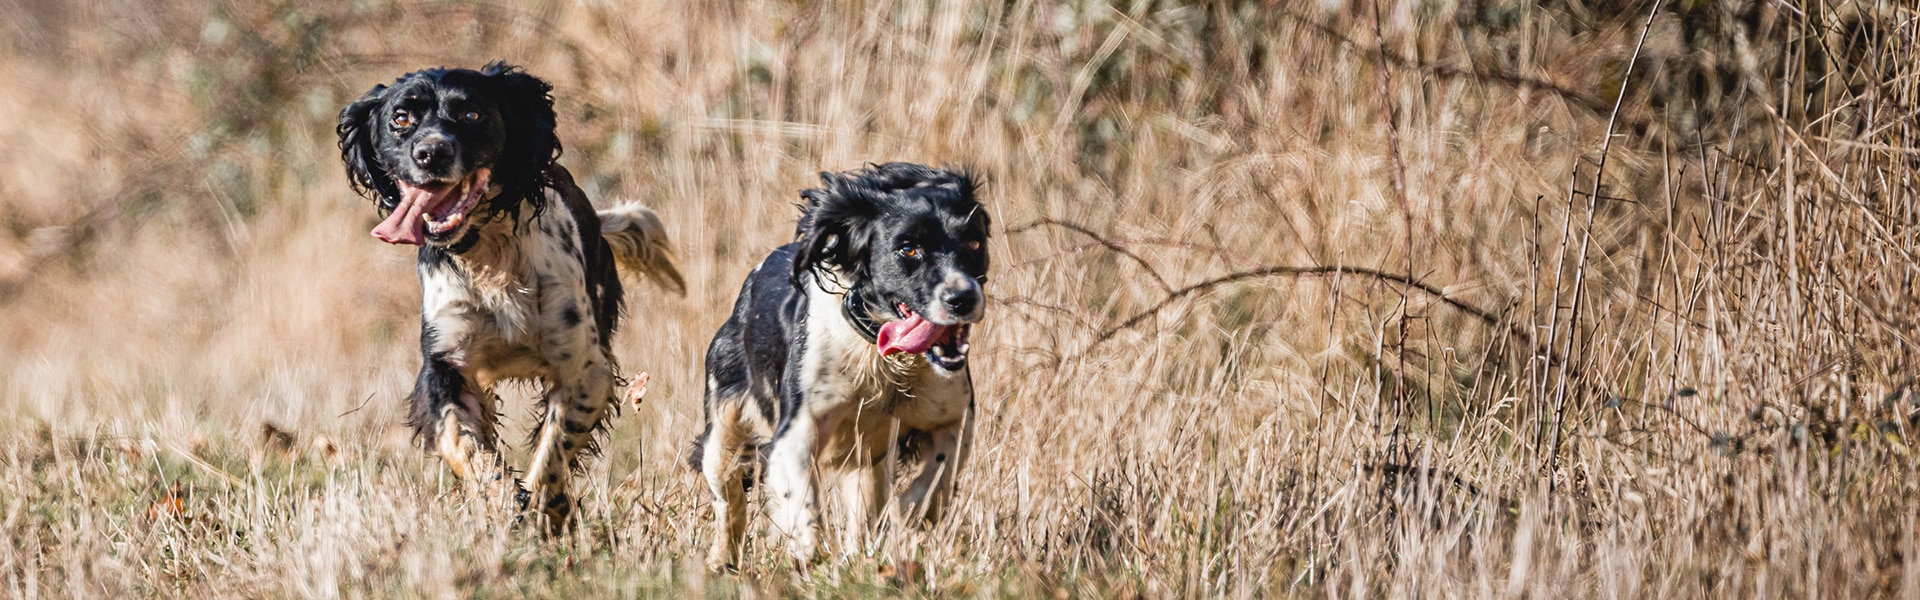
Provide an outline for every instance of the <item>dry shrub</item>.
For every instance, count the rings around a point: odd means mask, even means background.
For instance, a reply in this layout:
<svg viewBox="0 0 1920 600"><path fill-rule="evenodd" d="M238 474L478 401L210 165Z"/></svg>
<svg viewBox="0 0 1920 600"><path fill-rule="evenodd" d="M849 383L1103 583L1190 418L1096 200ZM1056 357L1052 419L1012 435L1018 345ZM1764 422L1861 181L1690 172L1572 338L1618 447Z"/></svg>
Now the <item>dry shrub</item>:
<svg viewBox="0 0 1920 600"><path fill-rule="evenodd" d="M348 596L676 592L712 586L791 594L1093 595L1638 596L1920 594L1912 437L1920 240L1914 197L1917 14L1895 3L1738 2L1646 2L926 3L368 3L18 2L0 36L0 179L0 404L16 416L0 449L0 583L12 595ZM368 87L420 66L480 64L495 57L518 62L556 83L566 163L598 202L637 198L660 210L686 262L688 297L673 299L638 281L617 351L627 366L652 373L650 401L623 416L584 485L588 508L573 536L545 541L459 494L396 426L414 367L415 293L409 255L365 238L373 214L345 185L332 135L336 111ZM887 159L970 165L984 174L996 224L991 316L975 344L981 427L953 517L928 532L892 532L882 551L828 562L798 579L773 548L752 545L748 576L713 578L697 572L706 492L676 459L698 426L699 354L753 260L791 235L792 204L817 173ZM262 452L261 426L329 450Z"/></svg>

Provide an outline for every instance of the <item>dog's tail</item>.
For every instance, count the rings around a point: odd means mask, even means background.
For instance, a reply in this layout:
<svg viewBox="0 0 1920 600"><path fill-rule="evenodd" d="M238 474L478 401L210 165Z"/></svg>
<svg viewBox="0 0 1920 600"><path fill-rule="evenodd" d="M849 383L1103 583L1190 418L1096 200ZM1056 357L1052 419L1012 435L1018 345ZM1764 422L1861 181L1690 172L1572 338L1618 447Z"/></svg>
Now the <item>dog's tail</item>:
<svg viewBox="0 0 1920 600"><path fill-rule="evenodd" d="M636 202L628 202L606 209L597 211L603 236L611 248L618 264L649 279L676 295L685 296L685 282L680 272L675 255L663 224L655 212Z"/></svg>

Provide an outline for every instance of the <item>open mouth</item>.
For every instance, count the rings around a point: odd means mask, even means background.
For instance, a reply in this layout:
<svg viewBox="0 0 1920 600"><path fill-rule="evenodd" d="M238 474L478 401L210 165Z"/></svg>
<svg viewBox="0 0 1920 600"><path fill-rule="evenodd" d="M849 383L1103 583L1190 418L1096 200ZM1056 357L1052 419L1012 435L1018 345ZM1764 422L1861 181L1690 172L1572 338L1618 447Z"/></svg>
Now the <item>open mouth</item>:
<svg viewBox="0 0 1920 600"><path fill-rule="evenodd" d="M401 190L400 199L390 215L371 231L373 236L387 243L421 245L431 242L442 242L452 239L464 226L472 210L484 196L489 183L490 169L480 167L456 182L432 182L414 185L397 178L393 181Z"/></svg>
<svg viewBox="0 0 1920 600"><path fill-rule="evenodd" d="M876 342L883 356L899 353L917 354L924 353L931 364L947 371L956 371L965 366L967 360L969 324L939 325L925 319L902 304L895 306L901 318L880 326Z"/></svg>

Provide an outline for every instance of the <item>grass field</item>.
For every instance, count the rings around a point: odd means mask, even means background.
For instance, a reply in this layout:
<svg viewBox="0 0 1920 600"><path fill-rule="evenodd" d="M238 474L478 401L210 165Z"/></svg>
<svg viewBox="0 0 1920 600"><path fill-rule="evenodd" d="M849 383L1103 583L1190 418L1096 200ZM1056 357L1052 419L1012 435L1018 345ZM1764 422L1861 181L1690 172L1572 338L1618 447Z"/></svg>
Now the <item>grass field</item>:
<svg viewBox="0 0 1920 600"><path fill-rule="evenodd" d="M1865 1L1400 0L1245 3L987 1L386 3L0 0L0 303L0 595L23 597L746 596L1139 597L1920 597L1920 391L1914 390L1920 333L1920 14L1900 3ZM374 211L348 188L332 132L339 109L373 85L424 65L476 66L497 57L519 63L556 84L566 165L600 204L635 198L659 210L678 246L690 287L684 299L630 280L629 323L614 347L625 368L652 374L648 402L621 415L585 477L579 526L553 539L465 497L401 424L418 352L413 255L368 238ZM879 549L797 571L772 544L751 543L741 575L705 574L706 489L681 461L699 423L700 355L753 262L792 235L793 204L818 172L889 160L970 166L983 174L996 227L989 317L972 344L981 420L955 508L935 529L891 531ZM530 390L511 390L508 438L526 431Z"/></svg>

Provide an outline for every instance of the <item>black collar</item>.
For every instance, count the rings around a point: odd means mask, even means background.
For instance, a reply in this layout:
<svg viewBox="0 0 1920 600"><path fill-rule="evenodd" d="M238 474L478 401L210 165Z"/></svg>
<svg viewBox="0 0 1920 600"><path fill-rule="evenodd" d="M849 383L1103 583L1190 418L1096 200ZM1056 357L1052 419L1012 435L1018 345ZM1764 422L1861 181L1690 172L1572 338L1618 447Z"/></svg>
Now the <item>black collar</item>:
<svg viewBox="0 0 1920 600"><path fill-rule="evenodd" d="M872 313L864 299L864 295L861 290L850 289L843 295L842 306L843 315L868 342L877 342L879 326L872 318Z"/></svg>
<svg viewBox="0 0 1920 600"><path fill-rule="evenodd" d="M461 239L446 247L450 254L458 255L463 254L475 246L479 240L479 227L469 227Z"/></svg>
<svg viewBox="0 0 1920 600"><path fill-rule="evenodd" d="M485 208L489 211L485 219L469 226L461 239L445 248L450 254L459 255L463 254L474 247L478 243L480 236L480 230L493 221L503 216L502 211L492 211L492 205L495 200L507 194L503 192L495 196L483 198L482 202L477 204L473 210L478 210ZM512 217L517 219L519 215L516 208ZM529 199L534 199L538 196L529 196ZM537 192L545 188L537 188Z"/></svg>

